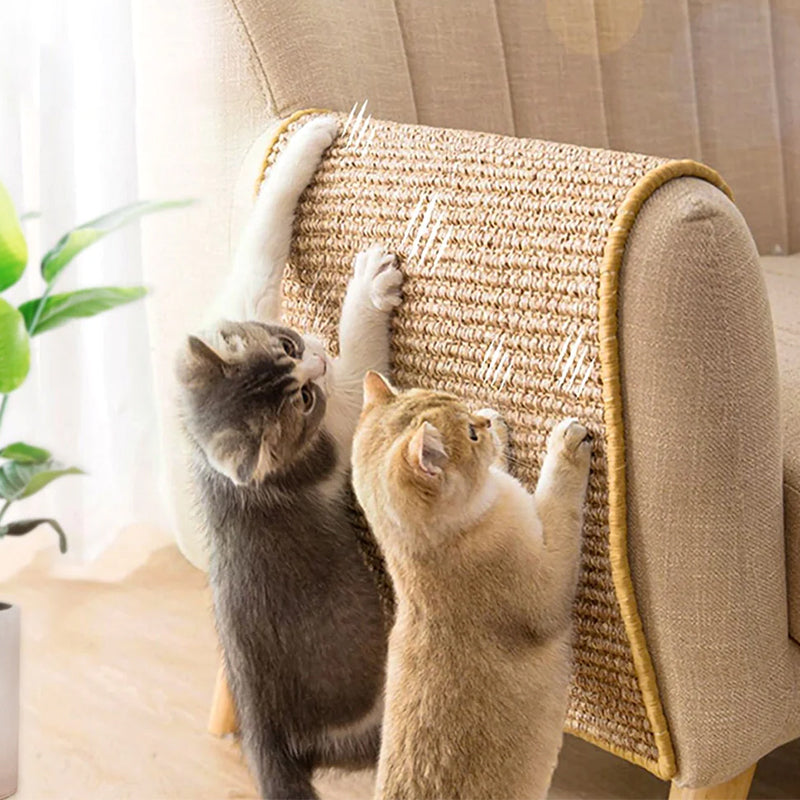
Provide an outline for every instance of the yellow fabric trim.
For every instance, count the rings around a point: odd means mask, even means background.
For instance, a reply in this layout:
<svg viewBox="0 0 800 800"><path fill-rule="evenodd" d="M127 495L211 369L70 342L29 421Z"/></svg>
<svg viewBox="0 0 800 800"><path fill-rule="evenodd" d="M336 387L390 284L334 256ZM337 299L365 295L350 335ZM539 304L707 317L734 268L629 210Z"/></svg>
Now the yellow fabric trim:
<svg viewBox="0 0 800 800"><path fill-rule="evenodd" d="M638 611L628 558L624 427L623 423L618 336L618 304L619 276L629 235L639 211L654 192L670 180L683 177L695 177L708 181L732 199L731 190L718 173L706 165L690 160L676 160L656 168L639 180L627 194L617 213L605 246L600 270L599 305L600 359L603 389L609 486L609 541L612 576L648 717L659 753L659 760L655 762L634 752L599 739L588 733L569 728L568 732L646 769L660 778L670 780L676 773L676 760L667 722L661 702L655 673ZM255 189L258 194L274 146L290 125L308 114L331 113L323 109L308 109L295 112L279 124L267 146Z"/></svg>
<svg viewBox="0 0 800 800"><path fill-rule="evenodd" d="M618 211L604 250L599 284L599 314L600 356L605 418L609 487L610 556L613 581L630 643L638 680L659 753L659 761L655 763L632 754L617 753L639 764L663 779L670 780L676 772L675 756L667 723L661 703L655 674L638 611L628 558L627 535L625 453L618 339L618 305L619 275L629 234L640 209L656 190L669 181L681 177L698 177L711 183L731 197L730 188L714 170L695 161L683 160L666 163L644 176L629 192ZM598 740L598 745L614 753L612 746Z"/></svg>

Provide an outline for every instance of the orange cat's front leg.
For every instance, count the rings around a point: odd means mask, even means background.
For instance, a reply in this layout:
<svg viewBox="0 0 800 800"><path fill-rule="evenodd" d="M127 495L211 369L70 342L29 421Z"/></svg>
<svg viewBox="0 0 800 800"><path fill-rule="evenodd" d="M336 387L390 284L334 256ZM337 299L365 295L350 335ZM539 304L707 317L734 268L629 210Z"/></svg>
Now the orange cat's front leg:
<svg viewBox="0 0 800 800"><path fill-rule="evenodd" d="M587 489L591 455L591 436L586 428L574 419L567 419L556 425L549 438L547 450L534 496L543 531L544 543L543 554L545 573L550 577L552 597L556 609L569 611L574 596L579 564L583 518L583 507Z"/></svg>

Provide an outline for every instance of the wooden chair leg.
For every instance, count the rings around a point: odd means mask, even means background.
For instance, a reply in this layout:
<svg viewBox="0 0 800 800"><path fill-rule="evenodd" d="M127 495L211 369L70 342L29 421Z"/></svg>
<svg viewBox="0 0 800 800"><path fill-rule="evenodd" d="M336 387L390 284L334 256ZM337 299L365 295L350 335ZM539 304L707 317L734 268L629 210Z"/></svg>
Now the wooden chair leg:
<svg viewBox="0 0 800 800"><path fill-rule="evenodd" d="M228 684L223 663L219 666L212 701L208 725L208 732L216 736L224 736L237 730L236 716L234 702Z"/></svg>
<svg viewBox="0 0 800 800"><path fill-rule="evenodd" d="M693 789L679 787L673 783L669 795L669 800L746 800L756 768L755 764L728 782L711 786Z"/></svg>

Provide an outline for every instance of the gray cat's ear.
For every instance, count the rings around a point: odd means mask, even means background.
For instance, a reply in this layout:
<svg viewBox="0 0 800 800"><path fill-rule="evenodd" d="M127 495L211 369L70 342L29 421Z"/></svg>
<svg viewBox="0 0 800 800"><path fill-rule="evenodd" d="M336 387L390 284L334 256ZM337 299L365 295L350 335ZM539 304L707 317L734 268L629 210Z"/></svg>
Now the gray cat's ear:
<svg viewBox="0 0 800 800"><path fill-rule="evenodd" d="M189 385L223 374L228 364L221 354L197 336L190 335L187 340L186 348L179 358L177 366L177 377L183 383Z"/></svg>
<svg viewBox="0 0 800 800"><path fill-rule="evenodd" d="M377 372L370 370L365 375L363 385L364 407L375 405L381 405L386 403L396 395L396 391L385 377Z"/></svg>
<svg viewBox="0 0 800 800"><path fill-rule="evenodd" d="M210 367L221 370L228 364L220 353L203 340L191 334L188 338L188 349L191 356L197 361L205 364Z"/></svg>
<svg viewBox="0 0 800 800"><path fill-rule="evenodd" d="M219 472L225 475L236 485L245 485L251 482L259 466L260 453L261 449L258 440L234 430L228 430L215 435L206 448L206 455L212 467Z"/></svg>
<svg viewBox="0 0 800 800"><path fill-rule="evenodd" d="M409 457L412 467L420 472L427 478L432 478L439 475L447 462L448 456L439 431L435 426L426 421L421 424L409 443Z"/></svg>

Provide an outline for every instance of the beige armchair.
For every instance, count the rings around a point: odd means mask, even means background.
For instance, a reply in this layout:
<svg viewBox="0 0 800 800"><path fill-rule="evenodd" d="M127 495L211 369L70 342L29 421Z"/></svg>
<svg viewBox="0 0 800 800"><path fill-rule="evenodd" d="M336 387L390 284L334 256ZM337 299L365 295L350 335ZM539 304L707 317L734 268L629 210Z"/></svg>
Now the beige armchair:
<svg viewBox="0 0 800 800"><path fill-rule="evenodd" d="M695 178L675 179L655 192L640 213L629 238L620 274L619 339L626 453L628 545L633 590L675 761L646 765L680 787L718 786L719 796L746 796L749 770L763 754L800 734L800 255L758 259L758 255L800 250L800 127L800 89L794 80L800 57L800 3L783 0L770 3L515 2L473 3L378 0L374 3L252 0L136 1L141 193L152 196L197 195L204 202L191 219L154 220L145 235L146 268L156 291L149 312L162 404L167 483L174 498L176 535L185 555L201 567L205 556L189 510L180 441L175 424L171 364L181 338L199 319L224 277L237 224L264 149L263 133L275 118L297 108L319 106L346 111L365 98L377 118L503 133L706 161L730 182L739 210L716 188Z"/></svg>

